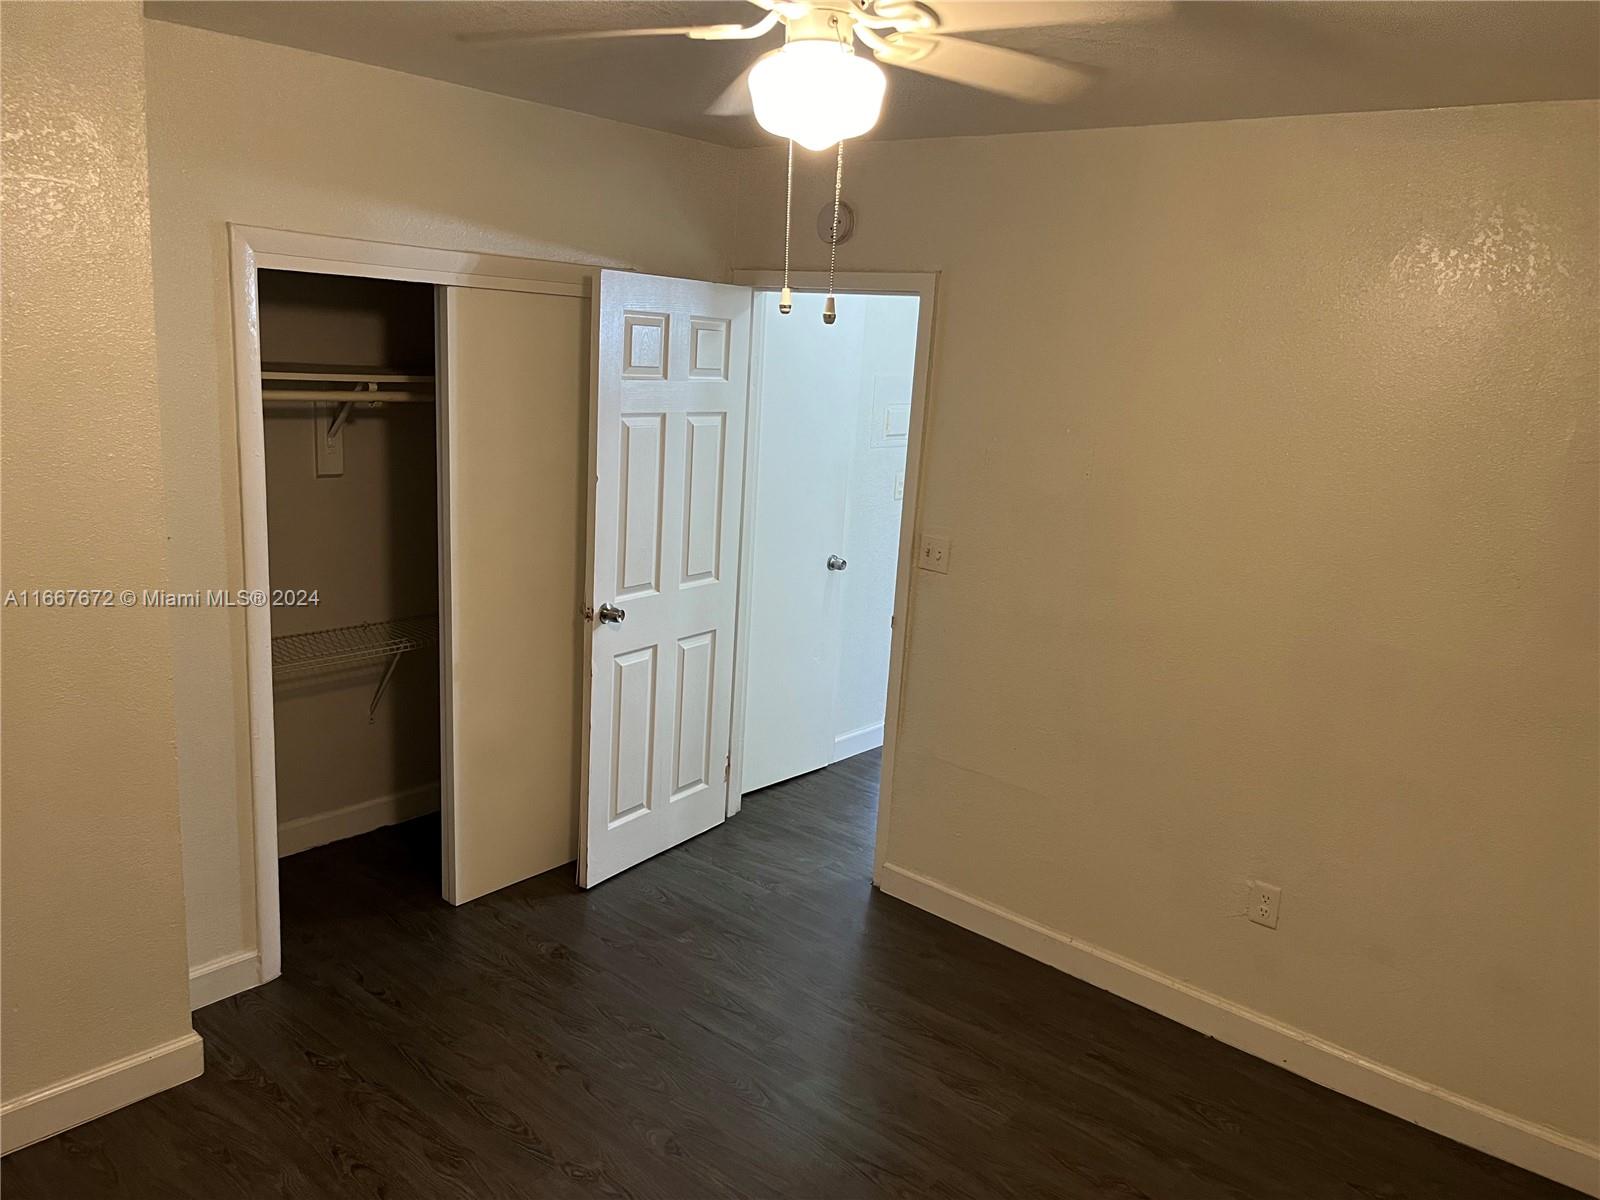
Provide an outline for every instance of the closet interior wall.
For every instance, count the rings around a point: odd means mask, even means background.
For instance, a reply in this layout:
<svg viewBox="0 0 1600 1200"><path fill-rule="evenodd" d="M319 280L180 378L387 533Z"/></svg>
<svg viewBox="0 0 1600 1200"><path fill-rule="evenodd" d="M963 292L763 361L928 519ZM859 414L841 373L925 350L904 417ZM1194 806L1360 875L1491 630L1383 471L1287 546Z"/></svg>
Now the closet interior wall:
<svg viewBox="0 0 1600 1200"><path fill-rule="evenodd" d="M275 606L271 613L275 661L289 636L420 617L436 629L439 595L436 407L429 401L354 408L342 430L342 473L319 475L315 444L329 422L330 408L299 401L264 405L270 576L274 590L315 591L317 604ZM307 671L274 671L274 708L280 855L438 809L440 770L440 689L437 642L430 641L400 656L380 702L368 711L390 661L382 657ZM275 370L384 371L431 377L435 374L434 290L429 285L265 270L260 275L260 330L265 389L282 388L269 374ZM292 386L335 388L361 385L300 383ZM432 386L422 384L418 394L431 398Z"/></svg>

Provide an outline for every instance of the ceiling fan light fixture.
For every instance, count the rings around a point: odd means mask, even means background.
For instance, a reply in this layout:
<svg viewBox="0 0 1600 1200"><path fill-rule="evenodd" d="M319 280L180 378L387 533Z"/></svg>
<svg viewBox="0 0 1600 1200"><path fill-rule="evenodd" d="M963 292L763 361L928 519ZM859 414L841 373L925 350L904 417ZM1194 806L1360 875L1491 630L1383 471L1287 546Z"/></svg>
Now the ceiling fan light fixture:
<svg viewBox="0 0 1600 1200"><path fill-rule="evenodd" d="M886 84L884 72L874 61L854 54L850 48L834 40L795 40L759 60L752 70L748 82L756 119L763 128L778 137L790 138L814 152L867 132L879 121Z"/></svg>

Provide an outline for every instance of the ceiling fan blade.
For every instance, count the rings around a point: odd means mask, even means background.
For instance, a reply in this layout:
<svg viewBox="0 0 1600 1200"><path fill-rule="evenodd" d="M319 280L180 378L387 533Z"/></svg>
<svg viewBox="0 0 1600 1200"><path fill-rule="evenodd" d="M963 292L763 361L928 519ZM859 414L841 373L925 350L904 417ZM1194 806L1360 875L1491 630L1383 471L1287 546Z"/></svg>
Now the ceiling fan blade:
<svg viewBox="0 0 1600 1200"><path fill-rule="evenodd" d="M708 115L723 117L732 117L750 115L753 111L753 103L749 89L748 82L754 63L743 70L706 110Z"/></svg>
<svg viewBox="0 0 1600 1200"><path fill-rule="evenodd" d="M1081 0L932 0L927 5L938 17L938 33L954 33L1070 25L1099 24L1149 18L1161 15L1170 5L1159 0L1139 0L1133 3L1086 3Z"/></svg>
<svg viewBox="0 0 1600 1200"><path fill-rule="evenodd" d="M1094 75L1087 69L1060 63L1021 52L955 37L932 37L932 47L925 56L908 62L885 59L888 64L919 72L962 85L1036 104L1058 104L1080 94L1094 84Z"/></svg>
<svg viewBox="0 0 1600 1200"><path fill-rule="evenodd" d="M691 26L550 31L544 30L507 30L456 34L456 41L472 44L491 44L517 42L552 42L670 36L712 36L743 28L736 25L717 25L713 26Z"/></svg>

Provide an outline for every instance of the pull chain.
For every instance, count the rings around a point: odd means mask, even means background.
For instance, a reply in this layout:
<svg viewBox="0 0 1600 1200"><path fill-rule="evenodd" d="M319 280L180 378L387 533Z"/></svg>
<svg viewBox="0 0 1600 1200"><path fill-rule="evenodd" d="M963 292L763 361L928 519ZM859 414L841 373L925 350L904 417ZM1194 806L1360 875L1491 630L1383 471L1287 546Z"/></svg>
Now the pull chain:
<svg viewBox="0 0 1600 1200"><path fill-rule="evenodd" d="M788 146L784 250L784 268L783 283L779 300L779 314L787 315L792 311L793 299L789 281L790 271L790 257L794 154L794 141L790 138Z"/></svg>
<svg viewBox="0 0 1600 1200"><path fill-rule="evenodd" d="M829 326L835 323L837 316L834 288L839 229L842 186L842 175L844 151L844 139L838 142L836 165L833 218L830 242L830 253L828 293L823 312L823 322Z"/></svg>

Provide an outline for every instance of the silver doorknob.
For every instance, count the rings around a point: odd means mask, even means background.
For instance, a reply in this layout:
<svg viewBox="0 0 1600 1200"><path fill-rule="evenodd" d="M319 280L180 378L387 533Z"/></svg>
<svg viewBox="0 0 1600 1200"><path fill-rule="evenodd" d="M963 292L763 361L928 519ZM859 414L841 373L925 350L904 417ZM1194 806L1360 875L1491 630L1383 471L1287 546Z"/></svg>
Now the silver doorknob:
<svg viewBox="0 0 1600 1200"><path fill-rule="evenodd" d="M602 603L597 612L599 623L620 623L624 621L626 615L625 610L610 603Z"/></svg>
<svg viewBox="0 0 1600 1200"><path fill-rule="evenodd" d="M837 555L830 555L826 563L828 571L844 571L847 566L847 561L843 558Z"/></svg>

